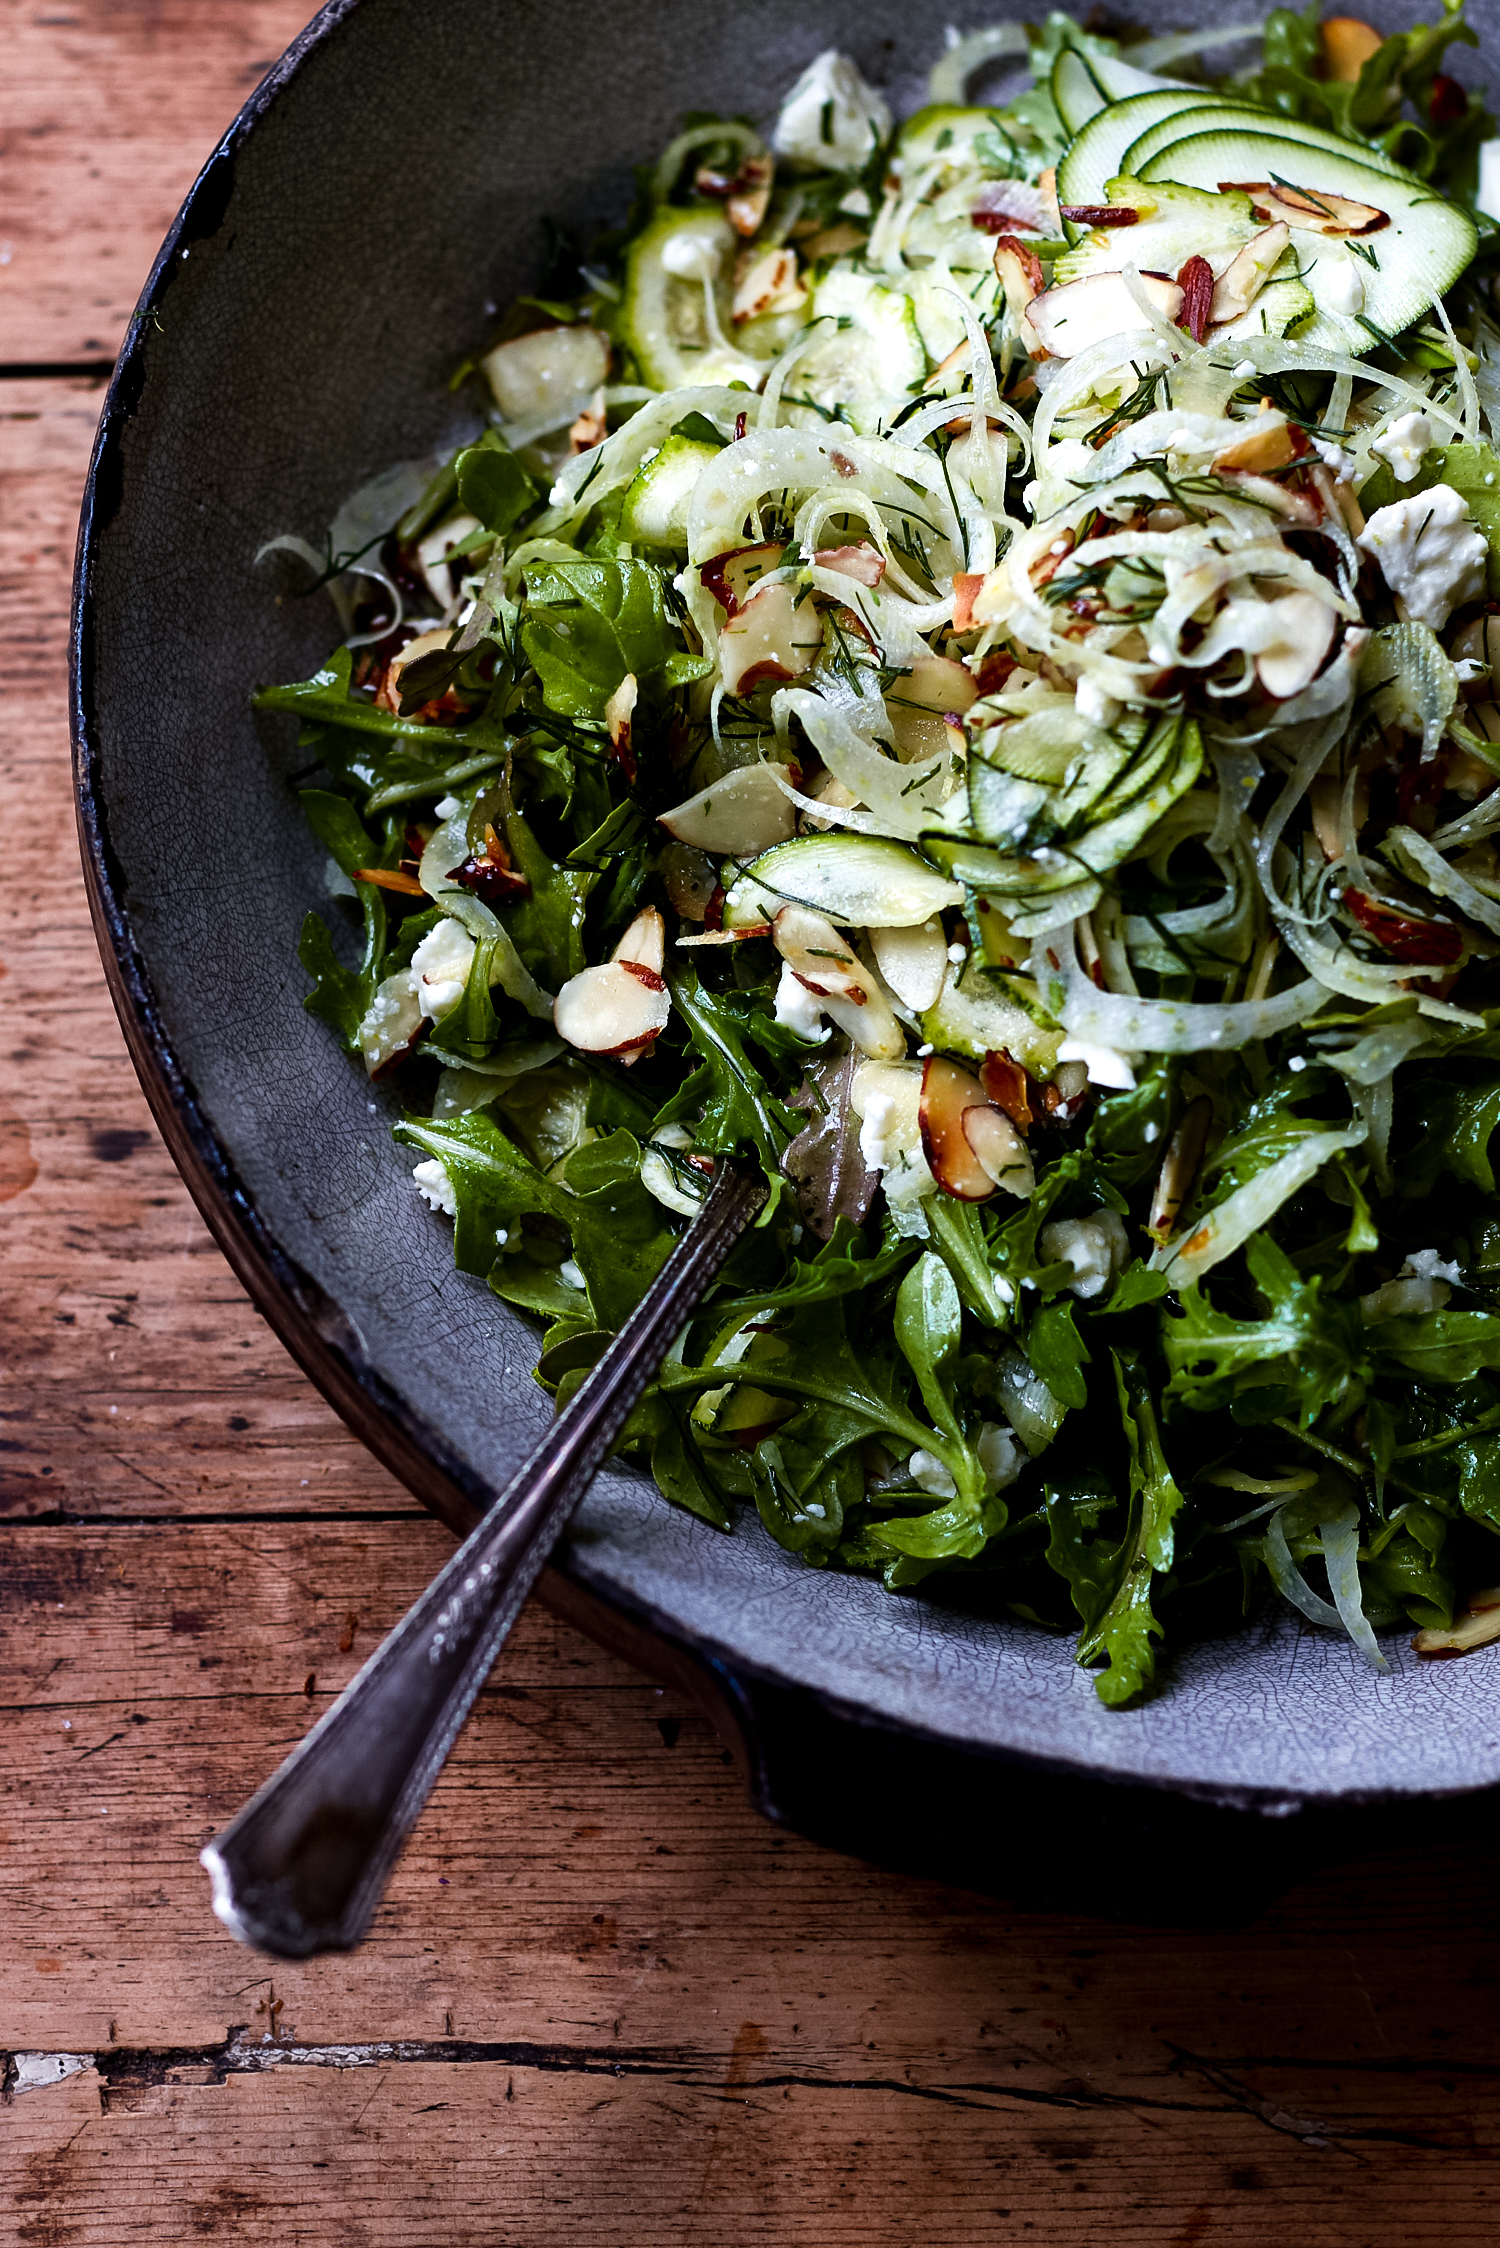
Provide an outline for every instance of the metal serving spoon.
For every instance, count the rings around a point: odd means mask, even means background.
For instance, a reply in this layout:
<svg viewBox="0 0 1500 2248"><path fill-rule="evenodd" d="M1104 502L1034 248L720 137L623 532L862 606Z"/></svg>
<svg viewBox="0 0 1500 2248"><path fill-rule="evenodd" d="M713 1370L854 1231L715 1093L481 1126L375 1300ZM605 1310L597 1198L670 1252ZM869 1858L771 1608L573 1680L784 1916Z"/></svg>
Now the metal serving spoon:
<svg viewBox="0 0 1500 2248"><path fill-rule="evenodd" d="M200 1854L213 1883L213 1909L238 1940L281 1958L301 1958L357 1946L428 1794L546 1559L674 1339L766 1198L764 1181L725 1161L698 1216L589 1377L483 1520L281 1768Z"/></svg>

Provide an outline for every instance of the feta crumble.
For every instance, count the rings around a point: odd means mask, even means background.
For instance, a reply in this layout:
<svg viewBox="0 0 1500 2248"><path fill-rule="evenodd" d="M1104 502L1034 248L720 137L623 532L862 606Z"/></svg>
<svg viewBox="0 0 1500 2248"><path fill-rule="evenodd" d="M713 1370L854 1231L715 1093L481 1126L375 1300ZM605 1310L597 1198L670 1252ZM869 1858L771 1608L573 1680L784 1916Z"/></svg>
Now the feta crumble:
<svg viewBox="0 0 1500 2248"><path fill-rule="evenodd" d="M1456 1262L1443 1259L1434 1247L1409 1254L1396 1277L1359 1299L1365 1325L1375 1324L1402 1315L1422 1316L1443 1309L1449 1301L1452 1284L1461 1283L1461 1269Z"/></svg>
<svg viewBox="0 0 1500 2248"><path fill-rule="evenodd" d="M475 942L455 919L445 916L417 945L411 959L411 975L422 1015L436 1021L442 1019L462 998L476 948Z"/></svg>
<svg viewBox="0 0 1500 2248"><path fill-rule="evenodd" d="M456 1192L453 1180L442 1160L438 1158L428 1158L417 1164L412 1173L413 1184L419 1194L433 1211L456 1217L457 1213Z"/></svg>
<svg viewBox="0 0 1500 2248"><path fill-rule="evenodd" d="M1381 508L1372 515L1356 543L1374 557L1406 620L1441 631L1455 608L1480 597L1485 590L1488 549L1485 539L1473 526L1466 501L1449 486L1439 485Z"/></svg>
<svg viewBox="0 0 1500 2248"><path fill-rule="evenodd" d="M811 1043L825 1043L830 1033L823 1021L818 995L810 991L794 972L789 963L783 963L775 996L774 1011L776 1023Z"/></svg>
<svg viewBox="0 0 1500 2248"><path fill-rule="evenodd" d="M771 138L776 153L814 169L851 171L860 169L890 132L892 120L888 106L849 59L830 47L808 66L783 103Z"/></svg>
<svg viewBox="0 0 1500 2248"><path fill-rule="evenodd" d="M1067 1284L1070 1292L1081 1299L1090 1300L1102 1294L1116 1273L1129 1262L1130 1250L1125 1226L1117 1213L1102 1207L1085 1218L1054 1221L1042 1229L1039 1244L1043 1262L1069 1265L1077 1276Z"/></svg>
<svg viewBox="0 0 1500 2248"><path fill-rule="evenodd" d="M1434 434L1426 413L1414 411L1395 419L1382 434L1373 440L1371 450L1389 464L1399 482L1410 483L1419 471L1423 457L1434 443Z"/></svg>
<svg viewBox="0 0 1500 2248"><path fill-rule="evenodd" d="M1084 1063L1090 1082L1111 1089L1130 1090L1136 1086L1135 1065L1139 1057L1132 1053L1080 1039L1065 1038L1058 1050L1058 1062L1074 1061Z"/></svg>

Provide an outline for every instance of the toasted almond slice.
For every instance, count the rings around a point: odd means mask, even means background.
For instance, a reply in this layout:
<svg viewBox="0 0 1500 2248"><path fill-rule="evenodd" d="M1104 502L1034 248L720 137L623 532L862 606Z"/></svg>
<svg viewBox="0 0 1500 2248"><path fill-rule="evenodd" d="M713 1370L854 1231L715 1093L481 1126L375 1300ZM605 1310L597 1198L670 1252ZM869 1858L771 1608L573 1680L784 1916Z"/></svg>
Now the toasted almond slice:
<svg viewBox="0 0 1500 2248"><path fill-rule="evenodd" d="M947 941L940 920L934 916L912 927L871 929L868 936L882 978L901 1004L918 1014L935 1005L941 992L947 968Z"/></svg>
<svg viewBox="0 0 1500 2248"><path fill-rule="evenodd" d="M918 658L909 673L895 680L886 693L886 708L896 749L904 761L914 762L941 752L948 744L943 720L950 714L960 717L978 700L977 682L965 666L950 658L928 654Z"/></svg>
<svg viewBox="0 0 1500 2248"><path fill-rule="evenodd" d="M1500 1586L1474 1593L1448 1629L1429 1627L1418 1632L1410 1644L1417 1653L1430 1658L1449 1658L1461 1656L1479 1647L1500 1641Z"/></svg>
<svg viewBox="0 0 1500 2248"><path fill-rule="evenodd" d="M1216 473L1242 473L1265 474L1285 466L1298 456L1298 446L1291 427L1280 413L1264 410L1248 428L1245 436L1235 441L1214 459L1213 468Z"/></svg>
<svg viewBox="0 0 1500 2248"><path fill-rule="evenodd" d="M665 1027L670 1015L670 998L661 975L641 963L617 960L587 968L564 984L554 1001L553 1018L558 1035L579 1051L628 1057L637 1055L651 1044Z"/></svg>
<svg viewBox="0 0 1500 2248"><path fill-rule="evenodd" d="M877 978L861 963L852 946L825 917L805 907L793 905L782 908L773 919L772 934L776 949L801 984L816 996L822 1009L862 1052L875 1059L894 1060L905 1057L905 1035Z"/></svg>
<svg viewBox="0 0 1500 2248"><path fill-rule="evenodd" d="M1332 81L1351 84L1357 82L1364 64L1378 52L1383 42L1381 34L1367 22L1347 15L1325 19L1320 31L1325 77Z"/></svg>
<svg viewBox="0 0 1500 2248"><path fill-rule="evenodd" d="M732 319L736 326L763 315L799 309L806 302L808 292L799 275L797 254L792 248L784 246L768 250L753 258L736 287L732 305Z"/></svg>
<svg viewBox="0 0 1500 2248"><path fill-rule="evenodd" d="M1379 208L1318 188L1304 188L1267 182L1220 183L1221 192L1227 189L1251 195L1255 215L1271 224L1284 223L1299 230L1329 236L1365 235L1378 232L1390 224L1389 214Z"/></svg>
<svg viewBox="0 0 1500 2248"><path fill-rule="evenodd" d="M929 1166L940 1188L954 1198L967 1201L983 1201L995 1192L997 1183L965 1130L968 1110L990 1107L978 1079L947 1058L933 1055L924 1064L919 1113L923 1149ZM991 1111L1015 1140L1014 1131L997 1111ZM987 1128L978 1127L981 1142Z"/></svg>
<svg viewBox="0 0 1500 2248"><path fill-rule="evenodd" d="M1190 1195L1201 1164L1213 1111L1211 1099L1202 1095L1189 1105L1165 1150L1150 1212L1149 1229L1159 1240L1165 1240L1175 1229L1182 1209Z"/></svg>
<svg viewBox="0 0 1500 2248"><path fill-rule="evenodd" d="M1277 641L1257 654L1254 661L1260 682L1269 694L1283 700L1301 692L1316 676L1330 649L1337 623L1336 613L1330 605L1310 593L1298 592L1282 596L1269 605L1278 633Z"/></svg>
<svg viewBox="0 0 1500 2248"><path fill-rule="evenodd" d="M678 948L725 946L771 935L771 923L757 922L731 928L707 931L679 937L676 942Z"/></svg>
<svg viewBox="0 0 1500 2248"><path fill-rule="evenodd" d="M980 1070L980 1082L987 1097L993 1105L1004 1113L1021 1133L1025 1133L1034 1119L1030 1096L1031 1088L1027 1070L1005 1049L987 1051Z"/></svg>
<svg viewBox="0 0 1500 2248"><path fill-rule="evenodd" d="M813 558L815 565L838 575L844 576L871 589L879 585L886 572L886 560L873 545L866 541L817 551Z"/></svg>
<svg viewBox="0 0 1500 2248"><path fill-rule="evenodd" d="M1007 305L1019 324L1023 343L1031 357L1047 357L1048 351L1030 320L1030 307L1046 288L1046 273L1035 251L1012 234L1006 233L997 238L993 256L993 266L1005 294Z"/></svg>
<svg viewBox="0 0 1500 2248"><path fill-rule="evenodd" d="M1210 324L1218 324L1242 317L1248 310L1286 249L1290 239L1290 228L1283 222L1265 228L1241 249L1215 283L1210 310Z"/></svg>
<svg viewBox="0 0 1500 2248"><path fill-rule="evenodd" d="M719 660L722 681L726 694L744 694L762 683L794 679L812 667L822 649L822 623L814 601L783 578L762 585L724 626L719 639Z"/></svg>
<svg viewBox="0 0 1500 2248"><path fill-rule="evenodd" d="M665 925L660 911L654 907L645 907L637 914L614 949L612 959L617 962L647 967L660 978L663 971L665 956Z"/></svg>
<svg viewBox="0 0 1500 2248"><path fill-rule="evenodd" d="M984 1171L996 1186L1023 1198L1029 1197L1036 1185L1032 1162L1024 1143L1009 1118L993 1106L972 1106L963 1111L962 1126L965 1138Z"/></svg>
<svg viewBox="0 0 1500 2248"><path fill-rule="evenodd" d="M676 841L717 856L752 857L789 837L794 833L795 808L778 783L793 781L790 766L763 763L736 769L660 816L659 823Z"/></svg>
<svg viewBox="0 0 1500 2248"><path fill-rule="evenodd" d="M724 552L701 565L699 571L700 581L732 620L739 614L762 578L779 564L783 548L779 542L764 542Z"/></svg>
<svg viewBox="0 0 1500 2248"><path fill-rule="evenodd" d="M984 573L956 573L953 579L955 601L953 624L955 632L962 634L973 629L977 621L974 614L974 605L986 581Z"/></svg>

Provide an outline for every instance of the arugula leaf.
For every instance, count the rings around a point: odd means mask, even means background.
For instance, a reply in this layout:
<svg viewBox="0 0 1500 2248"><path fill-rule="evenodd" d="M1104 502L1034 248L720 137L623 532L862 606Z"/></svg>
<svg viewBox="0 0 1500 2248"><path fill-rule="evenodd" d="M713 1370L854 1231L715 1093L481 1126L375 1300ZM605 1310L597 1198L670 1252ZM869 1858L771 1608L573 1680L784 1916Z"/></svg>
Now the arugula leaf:
<svg viewBox="0 0 1500 2248"><path fill-rule="evenodd" d="M451 765L457 750L503 752L509 741L502 728L482 713L453 725L435 726L399 716L351 692L352 650L341 646L327 664L305 681L259 688L251 697L255 709L288 712L307 723L322 723L345 730L388 737L411 749L426 748L438 752L445 766ZM427 787L410 793L436 793L454 781L453 773L434 770Z"/></svg>
<svg viewBox="0 0 1500 2248"><path fill-rule="evenodd" d="M459 452L454 463L457 492L462 507L475 516L488 532L498 537L507 535L540 498L540 488L494 429L487 431L475 445Z"/></svg>
<svg viewBox="0 0 1500 2248"><path fill-rule="evenodd" d="M701 1457L679 1418L659 1395L652 1393L644 1402L654 1433L650 1451L651 1474L664 1497L723 1532L732 1529L732 1518L712 1484Z"/></svg>
<svg viewBox="0 0 1500 2248"><path fill-rule="evenodd" d="M379 975L369 964L357 969L346 968L339 959L328 927L318 914L310 911L304 921L297 946L299 963L314 980L314 989L304 997L303 1008L329 1024L338 1034L346 1050L355 1051L358 1028L372 1002Z"/></svg>
<svg viewBox="0 0 1500 2248"><path fill-rule="evenodd" d="M1496 1180L1488 1144L1500 1122L1500 1073L1467 1080L1450 1064L1442 1074L1427 1073L1400 1087L1394 1172L1398 1191L1408 1198L1427 1198L1444 1170L1486 1196L1495 1192Z"/></svg>
<svg viewBox="0 0 1500 2248"><path fill-rule="evenodd" d="M957 1288L943 1260L926 1251L907 1274L897 1294L894 1325L897 1342L915 1374L925 1404L934 1423L956 1441L962 1438L955 1408L950 1364L960 1344L962 1316Z"/></svg>
<svg viewBox="0 0 1500 2248"><path fill-rule="evenodd" d="M1079 1640L1078 1661L1088 1666L1102 1660L1109 1666L1095 1684L1101 1701L1118 1707L1151 1682L1156 1667L1152 1641L1163 1633L1152 1606L1153 1580L1171 1570L1174 1544L1173 1522L1184 1502L1163 1453L1154 1403L1140 1361L1132 1354L1113 1352L1116 1390L1129 1461L1130 1497L1127 1531L1117 1547L1109 1550L1100 1537L1085 1537L1104 1510L1091 1499L1092 1513L1065 1490L1047 1492L1045 1504L1052 1532L1046 1558L1068 1582L1084 1627Z"/></svg>
<svg viewBox="0 0 1500 2248"><path fill-rule="evenodd" d="M1093 1311L1092 1317L1119 1315L1158 1302L1171 1293L1171 1283L1163 1273L1153 1270L1137 1257L1119 1274L1107 1299Z"/></svg>
<svg viewBox="0 0 1500 2248"><path fill-rule="evenodd" d="M1054 1397L1066 1407L1079 1408L1088 1403L1088 1392L1081 1368L1091 1362L1089 1352L1076 1328L1074 1300L1058 1298L1041 1306L1033 1316L1027 1338L1026 1351L1032 1367Z"/></svg>
<svg viewBox="0 0 1500 2248"><path fill-rule="evenodd" d="M397 1139L443 1161L456 1191L455 1260L459 1269L507 1282L496 1291L556 1316L581 1309L577 1292L550 1278L544 1284L516 1271L513 1258L497 1273L497 1231L509 1233L527 1216L546 1216L569 1228L573 1254L586 1281L588 1306L598 1327L611 1331L620 1327L670 1252L674 1242L660 1206L639 1183L640 1146L628 1132L618 1132L576 1150L568 1160L562 1183L537 1170L484 1111L470 1113L436 1121L408 1118L395 1129Z"/></svg>
<svg viewBox="0 0 1500 2248"><path fill-rule="evenodd" d="M691 1114L701 1101L702 1118L695 1131L696 1144L707 1152L733 1154L748 1145L759 1159L772 1190L758 1224L768 1224L788 1188L780 1167L784 1147L800 1129L804 1119L769 1091L762 1076L746 1055L740 1031L732 1024L730 1008L704 990L693 967L672 966L668 979L674 1006L702 1063L663 1113L662 1122Z"/></svg>
<svg viewBox="0 0 1500 2248"><path fill-rule="evenodd" d="M1329 1405L1345 1402L1370 1379L1368 1339L1357 1300L1324 1297L1322 1275L1301 1278L1285 1252L1264 1233L1251 1237L1244 1252L1249 1271L1269 1308L1263 1321L1240 1321L1214 1310L1200 1282L1182 1289L1180 1315L1163 1314L1160 1345L1169 1371L1168 1397L1198 1413L1229 1408L1238 1421L1256 1423L1294 1414L1309 1428Z"/></svg>
<svg viewBox="0 0 1500 2248"><path fill-rule="evenodd" d="M298 942L298 960L315 981L315 989L304 998L304 1007L336 1029L347 1051L355 1051L359 1026L389 965L385 959L389 919L385 896L376 884L357 885L363 924L363 943L359 967L350 969L340 961L330 931L320 916L312 911L305 918ZM331 791L301 790L298 797L312 829L345 875L384 863L386 855L347 800Z"/></svg>
<svg viewBox="0 0 1500 2248"><path fill-rule="evenodd" d="M599 560L531 564L527 574L529 597L521 630L522 645L539 678L546 707L561 716L603 724L606 703L628 674L633 674L642 690L666 690L707 675L713 666L707 658L687 656L678 647L666 606L664 572L644 560Z"/></svg>

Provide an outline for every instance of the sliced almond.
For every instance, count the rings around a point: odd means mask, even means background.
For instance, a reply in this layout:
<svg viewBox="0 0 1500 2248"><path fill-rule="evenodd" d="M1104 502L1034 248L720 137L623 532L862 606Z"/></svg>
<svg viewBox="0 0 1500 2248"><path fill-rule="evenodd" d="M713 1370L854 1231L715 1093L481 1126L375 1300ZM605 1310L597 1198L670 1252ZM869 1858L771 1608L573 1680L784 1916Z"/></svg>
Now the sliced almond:
<svg viewBox="0 0 1500 2248"><path fill-rule="evenodd" d="M659 978L663 973L665 957L665 924L661 913L656 907L646 907L637 914L614 949L611 957L614 961L648 968Z"/></svg>
<svg viewBox="0 0 1500 2248"><path fill-rule="evenodd" d="M448 648L453 634L445 627L416 634L384 665L375 699L377 709L399 714L401 694L399 682L403 671L420 657Z"/></svg>
<svg viewBox="0 0 1500 2248"><path fill-rule="evenodd" d="M1283 700L1301 692L1317 675L1331 647L1337 623L1336 613L1330 605L1311 593L1299 592L1282 596L1269 605L1278 633L1277 640L1254 657L1257 676L1268 694Z"/></svg>
<svg viewBox="0 0 1500 2248"><path fill-rule="evenodd" d="M810 594L799 594L798 589L784 578L761 585L727 622L719 637L720 674L726 694L745 694L761 684L794 679L811 668L822 649L822 620Z"/></svg>
<svg viewBox="0 0 1500 2248"><path fill-rule="evenodd" d="M975 603L986 581L984 573L956 573L953 578L954 594L954 608L953 627L956 633L965 633L973 629L977 621L974 612Z"/></svg>
<svg viewBox="0 0 1500 2248"><path fill-rule="evenodd" d="M962 1129L971 1151L994 1186L1026 1199L1035 1188L1035 1175L1030 1156L1010 1119L994 1106L971 1105L963 1111Z"/></svg>
<svg viewBox="0 0 1500 2248"><path fill-rule="evenodd" d="M933 1055L924 1064L919 1113L923 1149L930 1169L940 1188L956 1200L983 1201L995 1192L998 1181L991 1168L999 1149L989 1126L976 1121L972 1140L967 1129L968 1111L989 1111L1025 1159L1012 1125L991 1107L977 1078L947 1058Z"/></svg>
<svg viewBox="0 0 1500 2248"><path fill-rule="evenodd" d="M1333 237L1360 236L1378 232L1390 224L1389 214L1379 208L1318 188L1301 188L1285 184L1265 182L1220 183L1220 189L1251 195L1255 216L1271 224L1284 223L1298 230Z"/></svg>
<svg viewBox="0 0 1500 2248"><path fill-rule="evenodd" d="M762 763L735 770L659 817L659 824L678 842L713 855L749 858L792 836L795 826L795 808L778 783L792 781L791 768L785 765Z"/></svg>
<svg viewBox="0 0 1500 2248"><path fill-rule="evenodd" d="M1290 239L1290 228L1282 222L1265 228L1241 249L1215 283L1210 310L1210 323L1215 325L1244 317L1285 251Z"/></svg>
<svg viewBox="0 0 1500 2248"><path fill-rule="evenodd" d="M919 657L909 673L895 680L886 693L885 704L897 752L904 761L913 762L938 754L948 745L944 721L950 714L960 718L978 699L977 682L961 662L930 654Z"/></svg>
<svg viewBox="0 0 1500 2248"><path fill-rule="evenodd" d="M604 705L604 715L614 760L621 768L628 784L636 779L637 763L632 742L633 715L638 699L638 683L633 673L626 673L619 686Z"/></svg>
<svg viewBox="0 0 1500 2248"><path fill-rule="evenodd" d="M935 1005L942 990L947 966L947 940L940 920L935 915L916 927L870 929L869 940L880 974L897 1000L914 1013L920 1014Z"/></svg>
<svg viewBox="0 0 1500 2248"><path fill-rule="evenodd" d="M823 1010L865 1055L882 1060L896 1060L905 1056L905 1035L877 978L866 969L849 943L824 916L794 904L780 909L772 922L772 935L777 951L803 987L816 996Z"/></svg>
<svg viewBox="0 0 1500 2248"><path fill-rule="evenodd" d="M1004 292L1007 305L1019 324L1023 344L1032 357L1046 357L1047 351L1030 318L1030 307L1046 288L1046 273L1035 251L1015 236L1009 233L998 236L993 254L993 266Z"/></svg>
<svg viewBox="0 0 1500 2248"><path fill-rule="evenodd" d="M701 565L699 573L701 582L731 619L738 615L762 579L779 565L783 549L779 543L769 542L728 550Z"/></svg>
<svg viewBox="0 0 1500 2248"><path fill-rule="evenodd" d="M732 320L737 326L761 316L799 309L806 303L808 292L800 276L796 251L784 246L765 251L753 259L737 285L732 302Z"/></svg>
<svg viewBox="0 0 1500 2248"><path fill-rule="evenodd" d="M1214 472L1265 474L1285 466L1298 457L1301 448L1291 427L1280 413L1263 411L1248 428L1245 436L1235 441L1214 459Z"/></svg>
<svg viewBox="0 0 1500 2248"><path fill-rule="evenodd" d="M1327 18L1320 29L1325 78L1339 83L1356 83L1363 67L1379 50L1383 42L1381 34L1366 21L1346 16Z"/></svg>
<svg viewBox="0 0 1500 2248"><path fill-rule="evenodd" d="M1211 1099L1202 1095L1189 1105L1165 1150L1149 1216L1149 1230L1162 1242L1175 1230L1181 1212L1195 1184L1205 1148L1213 1111Z"/></svg>
<svg viewBox="0 0 1500 2248"><path fill-rule="evenodd" d="M1044 351L1054 357L1071 358L1097 342L1149 326L1148 318L1126 284L1123 273L1101 272L1047 290L1032 300L1026 318ZM1166 321L1176 324L1183 308L1183 292L1178 283L1162 275L1140 274L1141 287Z"/></svg>
<svg viewBox="0 0 1500 2248"><path fill-rule="evenodd" d="M840 810L854 808L860 801L857 792L833 775L827 774L812 793L816 802ZM834 820L820 818L815 814L804 811L801 815L801 825L804 831L825 832L841 824Z"/></svg>
<svg viewBox="0 0 1500 2248"><path fill-rule="evenodd" d="M1449 1628L1429 1627L1417 1632L1411 1643L1417 1654L1431 1658L1457 1657L1500 1640L1500 1588L1493 1588L1472 1594Z"/></svg>
<svg viewBox="0 0 1500 2248"><path fill-rule="evenodd" d="M980 1082L989 1101L1004 1113L1021 1133L1026 1132L1034 1118L1030 1097L1031 1086L1027 1071L1006 1049L987 1051L980 1070Z"/></svg>
<svg viewBox="0 0 1500 2248"><path fill-rule="evenodd" d="M554 1002L553 1017L557 1034L579 1051L628 1057L644 1051L666 1026L670 1013L670 997L661 974L644 964L619 960L588 967L563 985Z"/></svg>
<svg viewBox="0 0 1500 2248"><path fill-rule="evenodd" d="M886 572L886 560L871 543L863 542L816 551L813 558L816 566L838 575L844 576L871 589L879 585Z"/></svg>

